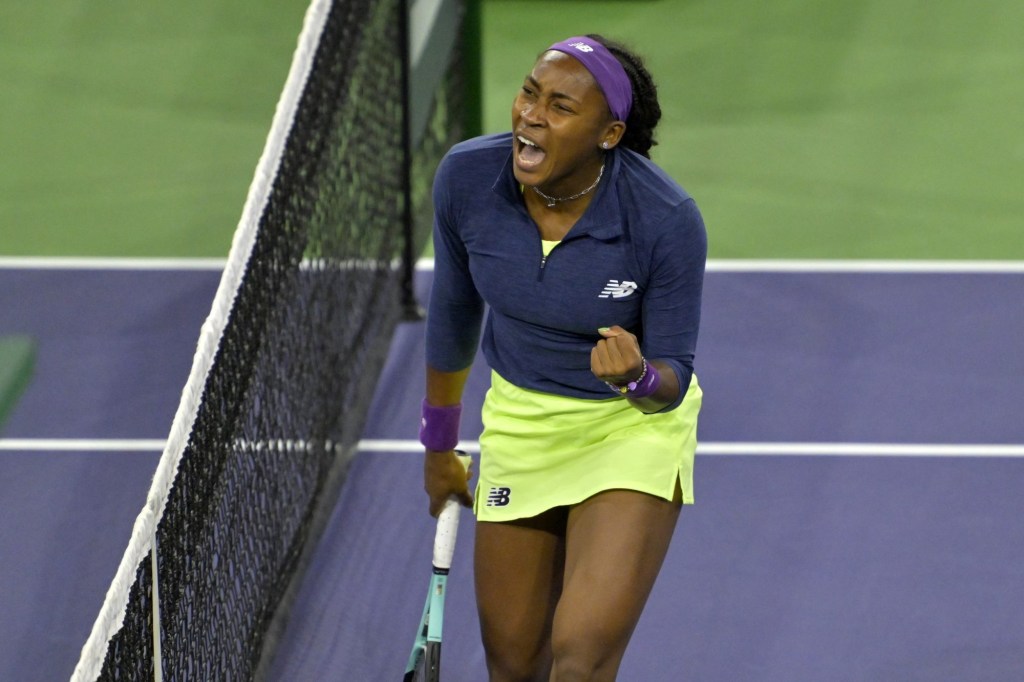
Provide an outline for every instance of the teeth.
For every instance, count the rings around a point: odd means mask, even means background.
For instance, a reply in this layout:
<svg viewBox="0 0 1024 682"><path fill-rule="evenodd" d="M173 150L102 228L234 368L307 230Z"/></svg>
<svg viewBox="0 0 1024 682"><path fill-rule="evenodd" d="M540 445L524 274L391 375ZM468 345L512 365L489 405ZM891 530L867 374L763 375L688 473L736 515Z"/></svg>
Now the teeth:
<svg viewBox="0 0 1024 682"><path fill-rule="evenodd" d="M521 136L517 136L517 139L524 144L529 145L527 146L537 147L537 145Z"/></svg>

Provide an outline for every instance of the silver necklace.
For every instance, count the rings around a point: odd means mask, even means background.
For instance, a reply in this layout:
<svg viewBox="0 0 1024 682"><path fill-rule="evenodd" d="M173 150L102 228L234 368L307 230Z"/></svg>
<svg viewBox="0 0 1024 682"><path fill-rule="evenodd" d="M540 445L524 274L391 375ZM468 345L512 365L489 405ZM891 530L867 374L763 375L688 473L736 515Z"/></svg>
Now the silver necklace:
<svg viewBox="0 0 1024 682"><path fill-rule="evenodd" d="M558 203L572 201L585 195L592 191L598 184L603 176L604 164L602 164L598 175L594 182L588 187L580 192L568 197L560 198L552 197L545 194L536 186L531 187L536 193L545 200L547 207L552 208Z"/></svg>

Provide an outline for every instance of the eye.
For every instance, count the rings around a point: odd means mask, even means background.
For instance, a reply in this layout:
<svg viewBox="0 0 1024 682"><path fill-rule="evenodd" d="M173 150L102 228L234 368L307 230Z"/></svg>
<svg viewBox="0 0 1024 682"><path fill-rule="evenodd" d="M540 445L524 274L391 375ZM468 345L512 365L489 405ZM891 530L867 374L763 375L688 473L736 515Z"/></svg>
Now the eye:
<svg viewBox="0 0 1024 682"><path fill-rule="evenodd" d="M528 97L533 97L534 95L533 89L526 85L523 85L521 89L522 94Z"/></svg>

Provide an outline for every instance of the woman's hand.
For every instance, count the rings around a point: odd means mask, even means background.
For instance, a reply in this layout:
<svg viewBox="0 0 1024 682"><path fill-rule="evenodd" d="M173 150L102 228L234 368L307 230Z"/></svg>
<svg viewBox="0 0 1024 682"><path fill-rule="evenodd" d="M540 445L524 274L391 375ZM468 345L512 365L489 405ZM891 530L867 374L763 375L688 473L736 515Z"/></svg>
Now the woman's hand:
<svg viewBox="0 0 1024 682"><path fill-rule="evenodd" d="M625 385L639 377L643 367L643 360L637 339L633 334L618 326L598 329L602 337L591 351L591 371L598 379L619 386Z"/></svg>
<svg viewBox="0 0 1024 682"><path fill-rule="evenodd" d="M472 475L470 464L464 462L454 450L444 451L426 450L424 462L424 486L429 498L429 511L432 516L437 517L449 497L453 496L464 506L471 507L474 499L468 489L468 482Z"/></svg>

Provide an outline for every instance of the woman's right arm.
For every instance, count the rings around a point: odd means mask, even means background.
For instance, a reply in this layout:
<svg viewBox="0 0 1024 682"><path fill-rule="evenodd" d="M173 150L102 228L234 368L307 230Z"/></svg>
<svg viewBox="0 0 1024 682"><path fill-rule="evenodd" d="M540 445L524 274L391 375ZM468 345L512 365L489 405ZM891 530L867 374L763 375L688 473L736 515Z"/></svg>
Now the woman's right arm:
<svg viewBox="0 0 1024 682"><path fill-rule="evenodd" d="M471 506L474 500L468 489L468 481L470 474L457 457L453 449L441 450L432 450L428 448L425 452L424 467L424 487L429 499L429 509L432 516L438 515L448 497L453 495L465 506ZM452 372L444 372L428 366L426 372L426 403L432 408L450 409L461 405L463 391L470 368Z"/></svg>
<svg viewBox="0 0 1024 682"><path fill-rule="evenodd" d="M448 158L442 163L435 178L433 198L435 214L433 234L435 266L426 324L426 389L422 418L431 417L434 422L426 435L421 429L421 442L425 444L424 486L429 498L430 513L436 516L449 496L454 495L465 506L473 504L467 483L469 474L453 451L457 439L459 415L464 388L478 345L484 306L472 280L467 249L459 230L458 200L451 196L450 190L457 185L450 176L452 165ZM424 420L420 429L428 428Z"/></svg>

